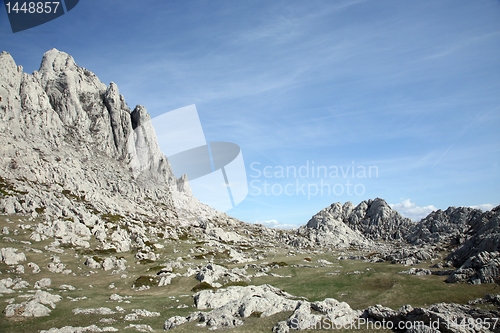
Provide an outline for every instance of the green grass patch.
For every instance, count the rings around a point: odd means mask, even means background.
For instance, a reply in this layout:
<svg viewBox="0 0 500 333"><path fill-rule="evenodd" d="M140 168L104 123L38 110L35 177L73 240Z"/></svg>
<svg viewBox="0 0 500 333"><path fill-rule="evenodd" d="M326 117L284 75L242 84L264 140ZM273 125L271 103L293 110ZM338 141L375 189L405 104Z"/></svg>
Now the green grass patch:
<svg viewBox="0 0 500 333"><path fill-rule="evenodd" d="M245 287L251 285L246 281L232 281L225 283L223 286L223 288L226 288L232 286L240 286Z"/></svg>
<svg viewBox="0 0 500 333"><path fill-rule="evenodd" d="M124 218L122 215L116 214L111 214L107 213L109 214L102 214L101 217L104 220L108 222L114 223L119 222Z"/></svg>
<svg viewBox="0 0 500 333"><path fill-rule="evenodd" d="M133 284L133 288L150 287L154 287L158 286L159 280L157 276L143 275L136 279Z"/></svg>
<svg viewBox="0 0 500 333"><path fill-rule="evenodd" d="M202 282L200 283L199 283L192 288L191 291L196 293L197 292L203 290L213 290L217 288L215 288L206 282Z"/></svg>

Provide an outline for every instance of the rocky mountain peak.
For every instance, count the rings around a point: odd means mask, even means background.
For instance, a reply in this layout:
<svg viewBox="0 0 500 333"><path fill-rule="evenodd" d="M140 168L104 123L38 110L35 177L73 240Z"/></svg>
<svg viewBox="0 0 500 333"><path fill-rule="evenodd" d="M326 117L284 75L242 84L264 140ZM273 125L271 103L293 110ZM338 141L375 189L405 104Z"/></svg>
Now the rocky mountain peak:
<svg viewBox="0 0 500 333"><path fill-rule="evenodd" d="M343 223L352 211L353 207L352 202L347 202L342 205L339 201L323 209L311 218L306 225L309 228L318 229L331 227L338 223Z"/></svg>
<svg viewBox="0 0 500 333"><path fill-rule="evenodd" d="M370 243L359 231L351 229L345 222L349 217L353 210L353 205L350 201L343 204L337 202L323 209L312 217L305 226L300 227L297 232L300 235L304 236L319 245L324 246L345 247L354 246L369 246Z"/></svg>
<svg viewBox="0 0 500 333"><path fill-rule="evenodd" d="M389 206L386 201L380 198L363 201L355 207L350 201L343 204L337 202L325 208L313 216L304 227L299 228L299 233L322 243L328 244L332 243L332 239L337 239L334 243L340 240L342 244L358 244L367 245L371 244L369 240L403 240L408 230L413 223L410 219L403 217Z"/></svg>
<svg viewBox="0 0 500 333"><path fill-rule="evenodd" d="M364 201L355 207L345 222L349 226L353 229L359 231L367 237L376 240L399 240L403 239L406 232L413 223L411 220L402 216L388 205L384 199L378 198Z"/></svg>
<svg viewBox="0 0 500 333"><path fill-rule="evenodd" d="M17 66L13 58L10 53L3 51L0 55L0 77L1 81L7 86L13 87L17 85L21 78L22 70L22 66Z"/></svg>
<svg viewBox="0 0 500 333"><path fill-rule="evenodd" d="M95 74L77 64L72 56L53 48L44 54L39 70L31 74L24 73L8 52L0 53L0 92L2 99L0 114L0 142L4 148L0 168L4 180L9 182L11 188L24 188L23 195L14 192L7 198L1 199L0 208L6 212L34 213L44 210L48 215L57 216L69 213L60 208L71 206L72 216L79 220L88 215L88 209L102 211L143 211L145 206L133 208L146 197L160 201L164 208L173 210L172 192L190 188L176 180L166 158L160 150L150 116L144 106L137 106L132 112L115 82L111 82L108 86L101 82ZM67 201L68 194L73 199L74 192L85 193L85 201L92 196L93 202ZM187 193L184 201L193 201L194 207L200 203ZM124 203L130 200L137 202L126 209ZM67 198L59 197L62 190ZM32 182L27 187L26 179Z"/></svg>
<svg viewBox="0 0 500 333"><path fill-rule="evenodd" d="M54 48L46 52L43 56L39 72L49 75L52 73L56 74L62 72L69 72L67 71L76 72L78 67L75 61L72 56L64 52L62 52Z"/></svg>

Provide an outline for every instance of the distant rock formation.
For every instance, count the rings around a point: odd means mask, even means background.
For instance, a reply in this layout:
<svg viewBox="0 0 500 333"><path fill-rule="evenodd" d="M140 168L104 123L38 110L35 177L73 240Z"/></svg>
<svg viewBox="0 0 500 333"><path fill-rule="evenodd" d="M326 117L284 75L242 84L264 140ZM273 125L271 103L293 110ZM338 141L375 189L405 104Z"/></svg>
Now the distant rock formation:
<svg viewBox="0 0 500 333"><path fill-rule="evenodd" d="M482 211L468 207L450 207L444 211L440 210L432 212L426 217L419 222L414 224L408 231L406 238L408 242L416 245L421 244L441 244L445 246L457 246L463 243L466 238L466 234L474 220L478 219L482 215Z"/></svg>
<svg viewBox="0 0 500 333"><path fill-rule="evenodd" d="M373 245L373 241L385 241L392 240L403 241L409 229L414 223L409 219L401 216L398 212L394 210L382 199L377 198L373 200L364 201L355 207L350 201L344 204L339 203L335 203L319 212L312 217L305 226L299 228L298 234L302 235L321 245L341 247L358 246L366 246Z"/></svg>
<svg viewBox="0 0 500 333"><path fill-rule="evenodd" d="M335 203L319 212L312 217L305 226L300 227L296 233L308 239L315 245L324 246L335 248L347 248L353 246L369 246L371 243L360 231L351 229L346 223L354 209L352 203L348 202L343 205L339 203Z"/></svg>
<svg viewBox="0 0 500 333"><path fill-rule="evenodd" d="M432 212L419 222L413 222L392 209L383 199L377 198L373 200L364 201L355 207L349 202L343 204L335 203L314 215L305 226L298 228L297 234L303 236L316 246L343 248L354 246L360 248L375 248L378 253L372 258L365 258L365 260L378 260L377 258L406 265L414 265L423 260L438 259L437 253L446 249L455 250L447 258L458 270L449 277L448 282L489 283L500 281L500 259L498 253L500 249L500 206L488 212L466 207L449 207L446 211L439 210Z"/></svg>
<svg viewBox="0 0 500 333"><path fill-rule="evenodd" d="M403 240L409 229L414 223L408 218L402 216L388 205L385 200L378 198L377 199L364 201L362 202L352 210L345 222L348 226L354 230L358 230L369 239L390 241L395 240Z"/></svg>

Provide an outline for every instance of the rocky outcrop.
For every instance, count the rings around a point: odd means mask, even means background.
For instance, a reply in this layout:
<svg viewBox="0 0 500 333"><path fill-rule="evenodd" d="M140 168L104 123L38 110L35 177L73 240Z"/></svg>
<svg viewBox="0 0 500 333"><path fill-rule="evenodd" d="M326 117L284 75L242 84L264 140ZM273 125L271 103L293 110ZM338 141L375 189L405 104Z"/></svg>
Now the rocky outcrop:
<svg viewBox="0 0 500 333"><path fill-rule="evenodd" d="M500 283L500 253L496 252L482 252L477 255L470 258L460 267L453 273L449 277L446 281L450 283L465 282L474 284L491 283Z"/></svg>
<svg viewBox="0 0 500 333"><path fill-rule="evenodd" d="M8 53L4 52L0 55L0 77L7 100L0 111L0 141L5 147L0 164L2 180L9 190L3 191L0 200L0 209L9 213L28 213L67 217L80 221L90 219L94 210L104 212L122 209L132 202L142 203L146 197L158 201L173 212L174 208L170 191L177 190L177 184L167 160L161 152L148 114L144 107L138 106L131 112L114 82L107 87L90 71L77 65L71 55L53 49L45 53L39 70L31 75L23 73ZM140 211L138 204L132 204L129 211ZM169 217L176 217L172 212Z"/></svg>
<svg viewBox="0 0 500 333"><path fill-rule="evenodd" d="M479 214L477 212L468 222L469 226L465 234L467 238L459 248L447 256L446 260L451 260L454 266L459 268L447 279L447 282L464 282L476 284L498 282L500 278L500 205L490 211Z"/></svg>
<svg viewBox="0 0 500 333"><path fill-rule="evenodd" d="M406 332L444 332L448 333L477 332L498 332L498 326L493 331L487 328L492 328L500 314L498 311L492 311L477 309L470 306L451 303L438 303L425 308L414 308L409 305L402 306L398 311L380 305L372 306L365 310L362 317L366 320L361 327L380 327ZM369 322L379 322L379 326Z"/></svg>
<svg viewBox="0 0 500 333"><path fill-rule="evenodd" d="M338 248L346 248L354 246L359 247L364 247L368 246L372 243L364 237L361 232L351 229L346 223L353 209L352 203L348 202L343 205L339 203L335 203L319 212L312 217L305 226L300 227L297 231L297 234L303 236L310 241L312 246L322 246Z"/></svg>
<svg viewBox="0 0 500 333"><path fill-rule="evenodd" d="M198 321L200 325L207 326L211 329L231 328L245 324L243 319L251 316L268 317L280 312L293 311L292 316L286 321L278 323L273 331L284 331L291 329L307 329L314 328L318 323L327 321L346 324L359 317L360 312L352 310L346 303L332 299L311 303L305 300L297 298L277 288L267 285L262 286L232 287L216 290L204 290L194 295L195 306L200 310L212 309L208 312L195 312L186 317L175 316L165 321L164 329L169 330L188 322Z"/></svg>
<svg viewBox="0 0 500 333"><path fill-rule="evenodd" d="M477 216L470 221L470 226L467 232L467 240L456 250L448 256L447 260L452 260L457 267L461 266L470 258L478 255L483 252L500 252L500 205L490 211L485 212Z"/></svg>
<svg viewBox="0 0 500 333"><path fill-rule="evenodd" d="M409 230L405 238L407 242L417 245L426 244L441 244L445 246L457 246L463 244L470 227L474 220L478 219L483 214L480 210L467 207L450 207L444 211L440 210L432 212L426 217L419 222L413 225Z"/></svg>
<svg viewBox="0 0 500 333"><path fill-rule="evenodd" d="M38 290L34 295L30 295L26 301L19 304L9 304L4 311L7 318L8 317L20 316L25 317L37 317L48 316L52 310L56 307L55 303L59 302L62 298L62 297L58 295L54 295L47 292Z"/></svg>
<svg viewBox="0 0 500 333"><path fill-rule="evenodd" d="M410 219L402 217L399 213L394 210L382 199L377 198L373 200L364 201L355 207L350 201L344 204L336 203L322 210L311 218L305 226L299 228L298 234L308 238L314 244L322 246L345 247L355 246L358 247L367 247L374 246L373 241L403 241L413 223Z"/></svg>
<svg viewBox="0 0 500 333"><path fill-rule="evenodd" d="M213 291L211 290L204 290L195 294L194 297L195 306L200 310L213 309L208 312L196 312L183 319L176 317L167 320L164 325L164 329L171 329L180 324L191 321L198 321L205 326L209 326L211 329L226 328L230 328L243 325L243 318L249 317L253 314L258 316L265 317L284 311L293 311L297 306L299 301L293 299L293 296L269 285L262 285L264 286L230 287Z"/></svg>
<svg viewBox="0 0 500 333"><path fill-rule="evenodd" d="M359 318L361 311L357 311L350 308L348 304L344 302L340 302L331 298L324 299L326 300L311 303L307 301L302 301L291 316L286 321L278 322L273 328L273 332L278 333L283 333L288 332L291 330L330 329L347 327Z"/></svg>
<svg viewBox="0 0 500 333"><path fill-rule="evenodd" d="M411 220L402 216L396 211L391 208L383 199L377 198L373 200L364 201L355 207L346 219L345 222L348 226L354 230L358 230L369 239L378 240L403 240L409 229L414 224Z"/></svg>
<svg viewBox="0 0 500 333"><path fill-rule="evenodd" d="M219 282L225 283L232 282L246 281L249 282L250 278L246 274L246 270L238 268L228 269L222 266L213 263L209 263L203 267L198 271L196 275L196 279L201 283L205 283L211 286L219 289L223 285Z"/></svg>

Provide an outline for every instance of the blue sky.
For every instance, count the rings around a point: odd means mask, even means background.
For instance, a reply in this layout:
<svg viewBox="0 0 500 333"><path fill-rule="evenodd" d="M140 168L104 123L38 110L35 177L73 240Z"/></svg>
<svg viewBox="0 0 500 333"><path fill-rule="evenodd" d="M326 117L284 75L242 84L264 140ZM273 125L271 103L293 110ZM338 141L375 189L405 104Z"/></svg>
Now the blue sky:
<svg viewBox="0 0 500 333"><path fill-rule="evenodd" d="M249 194L245 200L227 213L248 222L258 222L274 226L297 226L306 223L313 214L334 202L358 202L380 196L404 214L415 219L424 216L433 209L445 209L449 206L475 206L490 208L500 203L500 1L185 1L152 1L86 0L79 3L72 11L46 24L14 34L10 31L5 10L0 9L0 45L29 73L38 69L43 53L54 47L72 55L78 64L96 73L103 83L115 82L131 107L142 103L153 116L195 103L208 142L225 141L239 144L248 174ZM279 173L281 169L300 169L311 172L305 177ZM312 176L313 166L329 170L328 175ZM359 172L371 168L372 174Z"/></svg>

